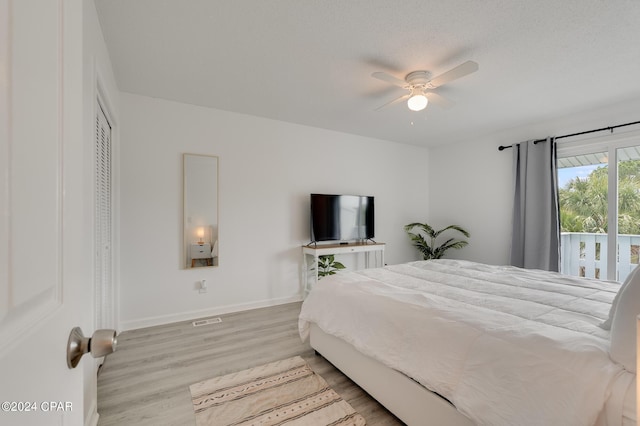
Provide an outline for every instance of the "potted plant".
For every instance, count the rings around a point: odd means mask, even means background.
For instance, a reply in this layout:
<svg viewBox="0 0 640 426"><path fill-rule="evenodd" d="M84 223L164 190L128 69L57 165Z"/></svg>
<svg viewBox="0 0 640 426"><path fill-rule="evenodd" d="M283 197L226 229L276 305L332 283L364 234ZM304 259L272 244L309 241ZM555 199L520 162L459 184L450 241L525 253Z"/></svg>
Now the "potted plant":
<svg viewBox="0 0 640 426"><path fill-rule="evenodd" d="M416 248L422 253L424 260L435 259L440 259L448 249L460 249L468 245L468 241L453 238L449 238L440 245L436 246L436 240L444 231L453 230L459 232L468 238L470 234L458 225L451 225L437 231L432 227L425 223L412 223L404 226L404 228ZM416 227L420 228L417 233L411 232Z"/></svg>
<svg viewBox="0 0 640 426"><path fill-rule="evenodd" d="M345 269L345 266L340 262L336 261L334 255L321 255L318 259L318 277L321 278L325 276L332 275L336 274L338 270Z"/></svg>

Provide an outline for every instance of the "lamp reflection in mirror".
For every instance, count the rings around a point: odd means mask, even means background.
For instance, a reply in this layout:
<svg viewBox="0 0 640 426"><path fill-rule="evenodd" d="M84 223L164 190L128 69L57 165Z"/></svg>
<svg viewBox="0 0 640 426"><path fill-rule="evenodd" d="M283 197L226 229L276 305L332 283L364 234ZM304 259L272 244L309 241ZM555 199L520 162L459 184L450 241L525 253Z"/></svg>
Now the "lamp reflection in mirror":
<svg viewBox="0 0 640 426"><path fill-rule="evenodd" d="M219 262L217 250L219 224L218 219L218 171L219 161L218 157L199 154L183 154L184 172L183 205L183 239L184 255L183 260L185 268L212 266L218 266ZM214 254L213 247L217 248Z"/></svg>

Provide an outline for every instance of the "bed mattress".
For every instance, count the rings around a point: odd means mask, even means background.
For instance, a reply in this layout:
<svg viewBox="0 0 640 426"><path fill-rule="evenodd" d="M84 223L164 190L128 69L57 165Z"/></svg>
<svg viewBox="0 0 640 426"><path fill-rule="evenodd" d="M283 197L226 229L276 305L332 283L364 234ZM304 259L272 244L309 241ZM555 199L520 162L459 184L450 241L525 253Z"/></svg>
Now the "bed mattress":
<svg viewBox="0 0 640 426"><path fill-rule="evenodd" d="M619 287L618 283L576 278L544 271L536 271L455 260L417 262L341 274L325 278L316 285L303 304L299 324L301 336L307 339L309 323L314 322L325 332L347 341L359 351L408 376L452 402L458 410L477 424L496 425L565 425L622 424L624 412L631 413L629 392L634 376L609 358L609 332L597 326L607 317L611 303Z"/></svg>

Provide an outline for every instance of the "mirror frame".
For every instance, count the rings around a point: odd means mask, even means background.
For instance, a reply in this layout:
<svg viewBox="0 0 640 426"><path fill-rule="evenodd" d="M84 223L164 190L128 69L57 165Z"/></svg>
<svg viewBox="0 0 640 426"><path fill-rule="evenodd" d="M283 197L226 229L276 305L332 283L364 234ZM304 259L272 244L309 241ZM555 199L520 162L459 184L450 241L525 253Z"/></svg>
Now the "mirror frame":
<svg viewBox="0 0 640 426"><path fill-rule="evenodd" d="M215 191L215 212L213 212L216 220L214 224L205 225L203 228L209 227L208 235L205 230L205 240L211 244L217 243L219 248L219 174L220 161L219 156L202 154L188 153L182 153L182 160L183 184L182 186L183 200L183 246L181 259L182 269L210 268L219 266L219 255L211 259L211 264L193 266L193 259L190 264L190 246L194 244L192 232L194 225L190 223L190 219L187 207L188 181L187 171L188 167L187 162L189 158L196 157L202 157L214 159L216 167L215 176L215 183L212 187ZM215 231L215 243L212 235Z"/></svg>

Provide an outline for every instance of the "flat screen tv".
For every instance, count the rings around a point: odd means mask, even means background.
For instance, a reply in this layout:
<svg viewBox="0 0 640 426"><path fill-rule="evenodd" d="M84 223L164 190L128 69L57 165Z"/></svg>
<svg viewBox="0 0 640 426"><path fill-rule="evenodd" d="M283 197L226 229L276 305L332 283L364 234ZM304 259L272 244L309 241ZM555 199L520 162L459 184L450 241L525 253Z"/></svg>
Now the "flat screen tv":
<svg viewBox="0 0 640 426"><path fill-rule="evenodd" d="M344 195L310 194L311 216L311 242L326 241L338 241L345 242L371 239L375 238L374 217L374 196Z"/></svg>

